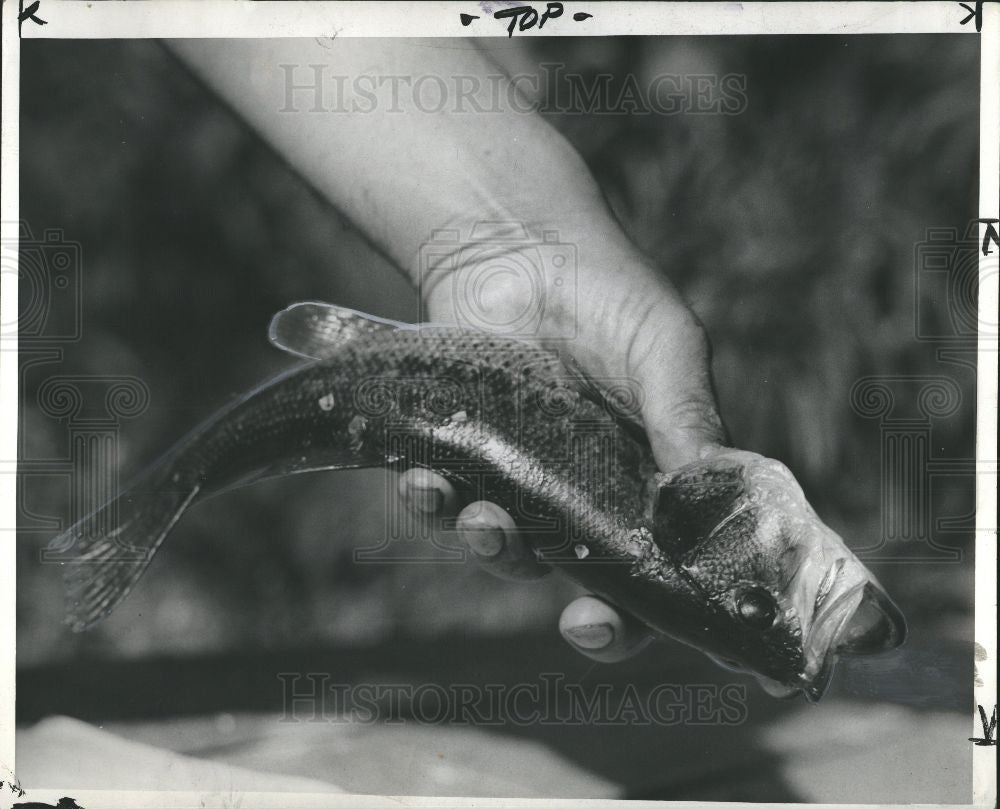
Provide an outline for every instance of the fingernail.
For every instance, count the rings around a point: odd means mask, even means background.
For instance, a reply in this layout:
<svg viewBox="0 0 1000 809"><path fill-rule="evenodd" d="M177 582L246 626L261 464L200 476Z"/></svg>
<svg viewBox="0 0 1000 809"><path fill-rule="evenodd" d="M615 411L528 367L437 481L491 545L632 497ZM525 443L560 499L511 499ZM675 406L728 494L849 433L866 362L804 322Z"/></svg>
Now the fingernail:
<svg viewBox="0 0 1000 809"><path fill-rule="evenodd" d="M416 486L412 484L407 486L407 496L413 507L422 512L428 514L434 514L441 510L444 500L444 496L442 492L435 487L426 487Z"/></svg>
<svg viewBox="0 0 1000 809"><path fill-rule="evenodd" d="M479 557L488 558L497 557L505 546L505 537L503 531L496 527L488 527L478 528L466 527L466 533L467 541L472 551Z"/></svg>
<svg viewBox="0 0 1000 809"><path fill-rule="evenodd" d="M598 623L579 626L567 629L566 633L575 645L588 650L602 649L610 645L614 639L614 628L608 623Z"/></svg>

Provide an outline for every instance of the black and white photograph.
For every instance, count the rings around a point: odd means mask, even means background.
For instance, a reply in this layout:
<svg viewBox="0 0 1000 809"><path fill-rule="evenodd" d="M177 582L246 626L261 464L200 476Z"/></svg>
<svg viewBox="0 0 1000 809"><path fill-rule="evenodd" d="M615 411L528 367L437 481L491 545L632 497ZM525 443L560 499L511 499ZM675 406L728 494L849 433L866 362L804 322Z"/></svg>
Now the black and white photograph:
<svg viewBox="0 0 1000 809"><path fill-rule="evenodd" d="M988 3L299 3L45 0L4 4L0 523L3 527L0 805L31 808L328 806L577 805L581 801L995 805L1000 5Z"/></svg>

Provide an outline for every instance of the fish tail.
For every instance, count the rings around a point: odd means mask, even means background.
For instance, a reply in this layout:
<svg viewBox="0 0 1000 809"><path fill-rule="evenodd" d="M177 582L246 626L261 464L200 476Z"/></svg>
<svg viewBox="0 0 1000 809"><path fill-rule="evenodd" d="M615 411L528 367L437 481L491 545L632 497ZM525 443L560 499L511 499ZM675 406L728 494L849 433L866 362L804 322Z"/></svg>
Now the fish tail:
<svg viewBox="0 0 1000 809"><path fill-rule="evenodd" d="M165 478L158 476L158 485L145 484L125 492L73 526L54 540L53 545L62 549L71 557L62 562L67 602L67 623L76 633L85 630L104 618L125 598L148 567L154 554L177 521L199 494L202 485L196 479L189 483L181 483L177 474Z"/></svg>

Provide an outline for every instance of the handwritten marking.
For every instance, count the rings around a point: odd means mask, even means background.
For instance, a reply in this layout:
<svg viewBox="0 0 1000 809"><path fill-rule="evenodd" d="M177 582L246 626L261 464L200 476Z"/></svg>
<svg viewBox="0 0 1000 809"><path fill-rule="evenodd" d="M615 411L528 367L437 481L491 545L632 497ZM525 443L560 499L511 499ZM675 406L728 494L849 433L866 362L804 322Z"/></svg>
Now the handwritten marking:
<svg viewBox="0 0 1000 809"><path fill-rule="evenodd" d="M969 21L974 19L976 31L981 33L982 27L982 14L984 2L998 2L999 0L976 0L974 7L962 1L958 4L969 13L965 18L961 20L960 25L966 25Z"/></svg>
<svg viewBox="0 0 1000 809"><path fill-rule="evenodd" d="M20 797L24 797L25 791L21 786L18 777L7 767L0 764L0 770L3 770L7 776L7 780L0 779L0 791L6 788Z"/></svg>
<svg viewBox="0 0 1000 809"><path fill-rule="evenodd" d="M536 9L529 5L504 8L493 12L493 18L499 20L510 19L507 29L508 37L512 37L516 30L525 31L535 27L541 30L548 21L562 16L564 11L563 2L547 2L545 11L540 14ZM460 13L459 18L463 27L469 26L478 16ZM572 18L577 23L593 17L593 15L585 12L575 12ZM485 4L480 5L488 14L491 8Z"/></svg>
<svg viewBox="0 0 1000 809"><path fill-rule="evenodd" d="M975 746L996 746L997 742L994 737L997 720L997 715L996 705L994 705L993 712L991 717L988 721L984 707L979 704L978 709L983 730L983 737L969 737L969 740L974 742Z"/></svg>
<svg viewBox="0 0 1000 809"><path fill-rule="evenodd" d="M333 35L316 37L315 40L319 46L327 50L331 50L336 39L339 35L342 29L335 28L332 34Z"/></svg>
<svg viewBox="0 0 1000 809"><path fill-rule="evenodd" d="M20 0L19 5L18 23L19 37L23 22L28 19L39 25L46 25L48 22L35 15L40 6L40 0L34 0L26 9L24 6L24 0Z"/></svg>
<svg viewBox="0 0 1000 809"><path fill-rule="evenodd" d="M981 218L976 221L987 225L982 245L982 255L988 255L993 252L988 248L991 240L1000 248L1000 236L995 226L1000 220L996 219L987 219Z"/></svg>

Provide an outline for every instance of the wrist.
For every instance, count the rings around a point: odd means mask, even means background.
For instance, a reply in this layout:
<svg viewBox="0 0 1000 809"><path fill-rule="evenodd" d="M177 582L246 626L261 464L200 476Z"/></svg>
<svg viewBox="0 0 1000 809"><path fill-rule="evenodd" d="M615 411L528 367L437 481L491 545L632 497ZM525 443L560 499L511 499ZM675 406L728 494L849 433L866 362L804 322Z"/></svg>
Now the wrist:
<svg viewBox="0 0 1000 809"><path fill-rule="evenodd" d="M649 436L658 465L663 472L697 459L726 442L725 430L720 419L711 380L709 342L701 324L660 271L613 229L570 229L561 233L530 225L517 232L471 227L466 234L452 229L450 238L433 241L433 254L422 255L418 285L427 310L425 318L541 344L569 355L599 386L634 391L639 403L639 416Z"/></svg>

